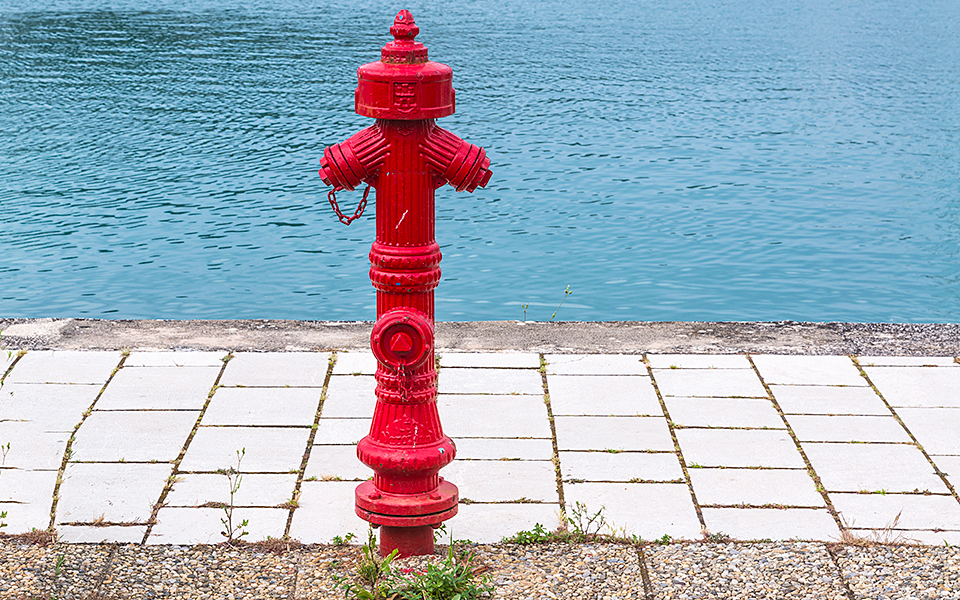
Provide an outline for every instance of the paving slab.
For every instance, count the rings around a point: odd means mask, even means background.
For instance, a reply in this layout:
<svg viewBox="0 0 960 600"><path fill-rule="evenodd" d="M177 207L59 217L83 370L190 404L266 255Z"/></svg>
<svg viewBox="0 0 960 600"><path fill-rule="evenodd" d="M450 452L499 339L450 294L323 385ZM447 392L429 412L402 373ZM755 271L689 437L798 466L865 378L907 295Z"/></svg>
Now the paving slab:
<svg viewBox="0 0 960 600"><path fill-rule="evenodd" d="M548 375L576 374L585 375L604 375L612 373L618 373L622 375L644 375L648 374L646 366L643 362L643 357L639 355L603 354L549 354L545 356Z"/></svg>
<svg viewBox="0 0 960 600"><path fill-rule="evenodd" d="M960 489L960 456L942 456L936 455L931 457L934 462L937 466L946 476L955 489Z"/></svg>
<svg viewBox="0 0 960 600"><path fill-rule="evenodd" d="M844 578L856 600L927 598L960 598L960 550L954 547L928 548L904 547L869 547L845 546L836 549L837 561Z"/></svg>
<svg viewBox="0 0 960 600"><path fill-rule="evenodd" d="M87 526L57 525L57 541L76 544L98 544L103 543L140 544L143 539L147 529L147 525L123 526Z"/></svg>
<svg viewBox="0 0 960 600"><path fill-rule="evenodd" d="M625 482L636 480L647 482L683 482L684 476L677 455L673 452L660 453L630 452L609 453L605 452L570 452L564 451L559 453L562 476L566 480Z"/></svg>
<svg viewBox="0 0 960 600"><path fill-rule="evenodd" d="M706 354L702 355L686 354L648 354L647 359L651 366L655 369L752 369L746 355Z"/></svg>
<svg viewBox="0 0 960 600"><path fill-rule="evenodd" d="M667 396L696 397L745 397L766 398L767 394L760 380L752 370L728 369L723 370L677 369L654 369L654 378L662 395Z"/></svg>
<svg viewBox="0 0 960 600"><path fill-rule="evenodd" d="M218 367L126 367L119 370L105 390L96 404L96 408L102 410L199 410L203 407L220 371Z"/></svg>
<svg viewBox="0 0 960 600"><path fill-rule="evenodd" d="M662 408L649 377L645 376L603 375L548 375L548 387L553 415L662 416Z"/></svg>
<svg viewBox="0 0 960 600"><path fill-rule="evenodd" d="M598 450L633 451L654 450L669 451L675 448L665 419L661 417L604 417L558 416L555 420L558 450Z"/></svg>
<svg viewBox="0 0 960 600"><path fill-rule="evenodd" d="M512 394L526 394L543 396L542 379L540 373L534 370L465 368L461 369L448 368L440 370L438 388L440 394L493 394L497 395Z"/></svg>
<svg viewBox="0 0 960 600"><path fill-rule="evenodd" d="M355 445L314 445L311 450L304 476L305 481L314 478L320 480L338 478L344 480L365 480L373 476L373 471L361 462L357 457Z"/></svg>
<svg viewBox="0 0 960 600"><path fill-rule="evenodd" d="M779 430L691 429L678 429L676 435L687 465L699 465L703 467L758 467L781 468L804 468L805 466L801 456L788 432Z"/></svg>
<svg viewBox="0 0 960 600"><path fill-rule="evenodd" d="M124 362L124 367L222 367L223 359L229 354L225 352L169 351L132 351Z"/></svg>
<svg viewBox="0 0 960 600"><path fill-rule="evenodd" d="M891 415L890 411L881 398L870 387L809 386L770 385L772 393L785 414L840 414L863 415Z"/></svg>
<svg viewBox="0 0 960 600"><path fill-rule="evenodd" d="M954 497L946 495L889 494L845 494L831 493L830 498L846 526L873 529L940 529L960 531L960 505Z"/></svg>
<svg viewBox="0 0 960 600"><path fill-rule="evenodd" d="M505 537L513 535L520 531L532 531L536 524L540 524L548 531L555 531L559 524L559 504L531 504L506 503L502 504L484 504L460 505L456 516L446 522L446 530L454 535L454 539L465 539L480 543L498 543Z"/></svg>
<svg viewBox="0 0 960 600"><path fill-rule="evenodd" d="M690 398L670 396L663 398L669 412L670 420L676 424L682 426L787 429L775 406L767 399L739 398Z"/></svg>
<svg viewBox="0 0 960 600"><path fill-rule="evenodd" d="M47 505L48 512L57 478L58 471L54 470L41 471L10 468L2 468L0 472L0 502L27 503L38 503Z"/></svg>
<svg viewBox="0 0 960 600"><path fill-rule="evenodd" d="M788 421L800 441L805 442L827 441L834 442L901 442L908 443L912 441L907 433L893 416L850 416L790 415Z"/></svg>
<svg viewBox="0 0 960 600"><path fill-rule="evenodd" d="M814 482L805 470L755 469L744 469L728 468L724 469L692 468L688 471L699 505L738 505L743 504L755 506L774 505L797 507L825 507L824 499L817 490Z"/></svg>
<svg viewBox="0 0 960 600"><path fill-rule="evenodd" d="M603 508L608 527L619 535L639 535L645 540L659 539L665 534L678 539L699 539L701 532L701 525L697 516L687 484L606 483L565 484L564 493L569 515L576 502L581 502L591 514Z"/></svg>
<svg viewBox="0 0 960 600"><path fill-rule="evenodd" d="M344 481L304 481L301 486L301 495L298 508L294 512L290 532L291 537L302 541L319 542L329 542L336 536L343 537L350 533L354 534L358 541L365 541L367 537L368 524L354 514L356 482Z"/></svg>
<svg viewBox="0 0 960 600"><path fill-rule="evenodd" d="M525 369L538 369L540 365L540 359L538 354L532 353L490 352L477 353L462 352L439 352L441 368L452 367L475 367Z"/></svg>
<svg viewBox="0 0 960 600"><path fill-rule="evenodd" d="M898 408L897 414L924 449L931 454L954 455L960 455L960 408Z"/></svg>
<svg viewBox="0 0 960 600"><path fill-rule="evenodd" d="M865 367L864 369L883 396L892 407L960 407L960 369L938 367L934 368L900 367Z"/></svg>
<svg viewBox="0 0 960 600"><path fill-rule="evenodd" d="M353 375L357 374L368 375L375 375L377 368L377 360L371 351L355 351L344 352L346 351L338 351L336 355L336 362L333 372L334 375Z"/></svg>
<svg viewBox="0 0 960 600"><path fill-rule="evenodd" d="M0 348L0 377L3 377L10 365L16 360L18 353L14 351Z"/></svg>
<svg viewBox="0 0 960 600"><path fill-rule="evenodd" d="M59 495L56 518L57 524L78 522L88 524L100 520L109 523L146 523L152 512L153 505L157 502L171 472L170 464L69 463L65 469Z"/></svg>
<svg viewBox="0 0 960 600"><path fill-rule="evenodd" d="M47 431L42 425L31 422L0 422L0 444L4 445L9 444L9 449L3 458L3 466L31 470L58 470L62 464L63 458L71 433L63 431Z"/></svg>
<svg viewBox="0 0 960 600"><path fill-rule="evenodd" d="M375 393L376 381L374 377L365 375L358 376L346 375L335 375L330 378L323 407L322 416L332 418L349 418L372 417L377 400Z"/></svg>
<svg viewBox="0 0 960 600"><path fill-rule="evenodd" d="M553 447L550 439L478 438L453 438L457 448L457 460L550 460L553 455Z"/></svg>
<svg viewBox="0 0 960 600"><path fill-rule="evenodd" d="M90 384L102 385L106 383L114 369L118 366L122 357L121 353L116 351L107 352L63 350L35 350L29 352L19 360L8 376L4 379L4 383L45 383Z"/></svg>
<svg viewBox="0 0 960 600"><path fill-rule="evenodd" d="M443 469L442 476L458 486L461 500L468 499L475 502L508 502L522 500L559 503L554 465L551 461L529 461L472 460L470 461L455 461Z"/></svg>
<svg viewBox="0 0 960 600"><path fill-rule="evenodd" d="M831 557L824 544L804 542L784 542L777 544L760 544L756 545L728 544L673 545L647 548L645 552L649 566L650 579L655 598L716 598L720 597L757 598L807 598L821 600L849 600Z"/></svg>
<svg viewBox="0 0 960 600"><path fill-rule="evenodd" d="M264 472L285 473L300 469L310 430L308 428L228 427L199 427L179 467L180 472L211 472L237 466L237 451L245 449L240 471L245 472Z"/></svg>
<svg viewBox="0 0 960 600"><path fill-rule="evenodd" d="M482 395L443 395L438 396L438 408L444 432L451 437L498 437L551 438L547 409L542 396Z"/></svg>
<svg viewBox="0 0 960 600"><path fill-rule="evenodd" d="M211 399L203 417L202 425L210 425L313 426L320 400L321 390L317 388L219 388Z"/></svg>
<svg viewBox="0 0 960 600"><path fill-rule="evenodd" d="M858 368L848 356L807 356L785 355L759 355L751 356L761 376L767 384L868 386L867 382L860 376Z"/></svg>
<svg viewBox="0 0 960 600"><path fill-rule="evenodd" d="M11 535L26 533L36 530L46 530L50 523L50 515L52 488L48 490L51 496L44 499L39 498L35 501L16 503L0 502L0 512L6 512L7 516L1 520L7 525L3 528L3 533Z"/></svg>
<svg viewBox="0 0 960 600"><path fill-rule="evenodd" d="M85 462L125 462L173 461L178 457L189 434L196 424L200 411L93 411L76 433L76 438L71 448L73 452L71 460Z"/></svg>
<svg viewBox="0 0 960 600"><path fill-rule="evenodd" d="M231 482L225 474L182 474L177 476L173 489L165 498L166 505L173 507L199 507L210 502L229 504ZM292 498L298 474L241 474L240 484L233 498L233 506L243 506L272 507L286 503Z"/></svg>
<svg viewBox="0 0 960 600"><path fill-rule="evenodd" d="M224 509L214 508L198 508L164 507L158 511L155 525L146 541L150 545L182 545L213 544L224 541L226 528L222 521L225 517ZM289 513L289 509L236 507L233 512L231 525L235 528L235 538L245 531L248 535L239 538L248 541L262 541L269 537L277 539L283 537ZM248 521L247 526L240 527L244 519Z"/></svg>
<svg viewBox="0 0 960 600"><path fill-rule="evenodd" d="M925 366L960 367L960 363L956 362L953 357L947 356L861 356L857 359L862 366L914 366L918 367Z"/></svg>
<svg viewBox="0 0 960 600"><path fill-rule="evenodd" d="M835 521L826 508L820 509L738 508L708 508L704 507L702 513L708 531L712 534L724 534L738 540L812 540L830 542L836 542L840 536L840 530Z"/></svg>
<svg viewBox="0 0 960 600"><path fill-rule="evenodd" d="M935 493L946 492L946 487L921 452L914 445L873 444L808 443L803 443L804 451L828 492L855 492L866 491L907 492L928 490Z"/></svg>
<svg viewBox="0 0 960 600"><path fill-rule="evenodd" d="M242 352L234 354L228 363L220 383L225 386L277 387L288 386L322 387L328 370L330 354L323 352Z"/></svg>
<svg viewBox="0 0 960 600"><path fill-rule="evenodd" d="M47 431L72 431L82 418L82 413L91 406L103 387L99 385L81 384L15 384L5 383L0 390L0 421L30 421Z"/></svg>
<svg viewBox="0 0 960 600"><path fill-rule="evenodd" d="M316 444L331 445L350 445L354 446L369 433L371 422L371 417L365 418L320 418L314 440Z"/></svg>

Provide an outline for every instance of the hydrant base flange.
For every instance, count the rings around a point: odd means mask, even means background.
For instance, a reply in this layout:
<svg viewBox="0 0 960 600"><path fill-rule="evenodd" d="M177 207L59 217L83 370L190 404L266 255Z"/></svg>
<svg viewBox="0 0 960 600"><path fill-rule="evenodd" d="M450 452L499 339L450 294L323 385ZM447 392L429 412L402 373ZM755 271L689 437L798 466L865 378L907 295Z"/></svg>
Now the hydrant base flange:
<svg viewBox="0 0 960 600"><path fill-rule="evenodd" d="M447 481L441 481L437 489L427 493L417 494L393 494L377 489L372 480L359 485L355 490L356 506L356 514L371 523L394 527L411 527L438 524L452 517L457 513L459 497L457 486Z"/></svg>

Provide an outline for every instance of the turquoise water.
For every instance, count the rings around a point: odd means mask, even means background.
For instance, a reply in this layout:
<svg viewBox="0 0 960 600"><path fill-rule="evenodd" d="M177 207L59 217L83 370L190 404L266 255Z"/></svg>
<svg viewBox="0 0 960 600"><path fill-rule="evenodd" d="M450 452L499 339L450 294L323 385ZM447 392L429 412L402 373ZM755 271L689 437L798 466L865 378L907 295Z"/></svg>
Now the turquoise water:
<svg viewBox="0 0 960 600"><path fill-rule="evenodd" d="M372 319L375 309L366 256L374 235L373 210L347 229L332 215L316 170L322 149L371 122L352 113L356 66L376 59L398 8L413 11L432 59L452 65L459 110L440 124L488 151L495 176L488 187L471 195L438 190L437 237L444 254L436 317L445 320L523 319L547 320L571 286L557 320L735 320L960 322L960 1L681 1L580 3L545 1L379 3L375 2L67 1L24 0L0 6L0 317ZM350 208L360 197L356 192L339 197Z"/></svg>

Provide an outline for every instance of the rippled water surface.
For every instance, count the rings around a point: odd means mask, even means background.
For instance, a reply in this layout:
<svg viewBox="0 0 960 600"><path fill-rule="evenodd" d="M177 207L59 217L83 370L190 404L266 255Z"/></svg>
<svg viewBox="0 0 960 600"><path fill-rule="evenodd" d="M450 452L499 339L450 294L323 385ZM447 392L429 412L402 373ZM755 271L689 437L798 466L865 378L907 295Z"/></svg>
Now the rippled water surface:
<svg viewBox="0 0 960 600"><path fill-rule="evenodd" d="M508 0L496 3L408 1L432 58L453 66L458 112L440 123L465 139L486 147L495 173L488 187L471 195L438 190L436 235L444 253L444 277L437 291L438 320L523 319L548 320L569 287L572 292L557 314L557 320L739 320L960 321L960 2L871 0L792 2L769 0L576 2ZM352 113L356 67L377 57L399 5L359 0L326 2L122 1L26 1L0 5L0 316L76 316L123 318L224 318L373 319L375 309L366 256L374 235L374 209L347 229L331 214L317 170L321 150L371 122ZM351 206L360 195L344 193L340 202Z"/></svg>

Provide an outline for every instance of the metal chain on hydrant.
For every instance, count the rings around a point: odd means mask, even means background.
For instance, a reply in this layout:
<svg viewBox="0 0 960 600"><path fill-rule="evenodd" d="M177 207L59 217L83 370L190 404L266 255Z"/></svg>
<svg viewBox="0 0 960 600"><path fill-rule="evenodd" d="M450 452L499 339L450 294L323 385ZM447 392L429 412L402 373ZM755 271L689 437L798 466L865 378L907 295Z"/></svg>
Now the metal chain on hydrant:
<svg viewBox="0 0 960 600"><path fill-rule="evenodd" d="M350 223L362 216L367 203L369 192L372 186L371 185L367 185L362 198L353 216L349 217L345 216L340 209L336 199L335 192L337 190L331 190L328 194L328 199L340 222L346 225L350 225Z"/></svg>

